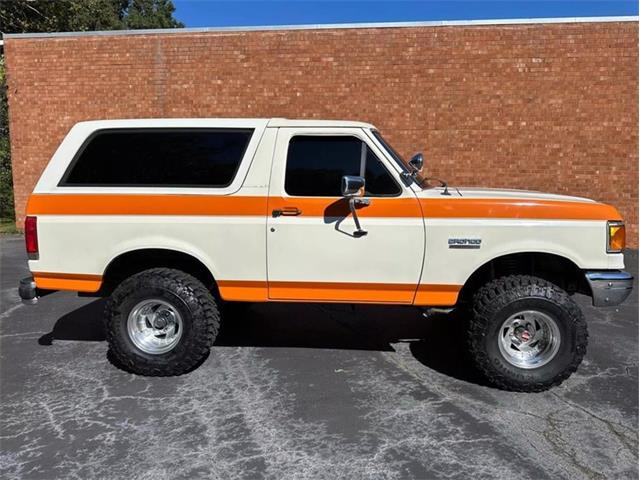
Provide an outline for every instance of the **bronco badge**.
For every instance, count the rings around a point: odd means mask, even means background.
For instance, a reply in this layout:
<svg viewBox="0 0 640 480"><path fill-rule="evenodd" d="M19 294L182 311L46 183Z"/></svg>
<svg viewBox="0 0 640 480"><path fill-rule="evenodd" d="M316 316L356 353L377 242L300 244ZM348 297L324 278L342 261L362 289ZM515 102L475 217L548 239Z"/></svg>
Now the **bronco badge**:
<svg viewBox="0 0 640 480"><path fill-rule="evenodd" d="M477 238L448 238L448 244L450 249L480 249L482 240Z"/></svg>

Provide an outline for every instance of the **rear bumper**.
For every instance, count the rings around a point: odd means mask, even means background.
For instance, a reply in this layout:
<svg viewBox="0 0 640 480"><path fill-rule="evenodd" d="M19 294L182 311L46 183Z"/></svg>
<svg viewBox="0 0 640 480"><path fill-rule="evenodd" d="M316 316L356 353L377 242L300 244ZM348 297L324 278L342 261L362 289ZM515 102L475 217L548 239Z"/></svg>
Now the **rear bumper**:
<svg viewBox="0 0 640 480"><path fill-rule="evenodd" d="M608 271L589 271L585 272L585 277L591 289L592 293L593 305L597 307L604 306L613 306L618 305L624 301L631 293L633 286L633 276L627 272L614 270Z"/></svg>
<svg viewBox="0 0 640 480"><path fill-rule="evenodd" d="M39 297L52 293L52 290L44 290L37 288L36 284L32 276L21 279L19 283L18 291L23 303L26 304L33 304L37 303Z"/></svg>

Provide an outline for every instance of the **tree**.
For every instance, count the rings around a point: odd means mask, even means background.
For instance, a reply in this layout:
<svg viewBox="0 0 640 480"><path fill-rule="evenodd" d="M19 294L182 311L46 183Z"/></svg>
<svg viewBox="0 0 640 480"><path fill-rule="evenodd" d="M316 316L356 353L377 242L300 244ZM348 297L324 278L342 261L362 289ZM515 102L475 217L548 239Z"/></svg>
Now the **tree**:
<svg viewBox="0 0 640 480"><path fill-rule="evenodd" d="M14 219L13 188L10 155L8 120L8 115L4 61L4 57L0 55L0 219Z"/></svg>
<svg viewBox="0 0 640 480"><path fill-rule="evenodd" d="M173 17L175 8L171 0L6 0L0 2L0 32L7 33L81 31L136 29L178 28L185 26ZM5 72L4 67L4 57L0 55L0 219L14 219L12 174L11 170Z"/></svg>
<svg viewBox="0 0 640 480"><path fill-rule="evenodd" d="M56 1L44 0L24 0L20 1L7 1L0 3L0 29L5 33L40 32L83 31L133 29L176 28L185 26L173 17L175 8L171 0L60 0Z"/></svg>

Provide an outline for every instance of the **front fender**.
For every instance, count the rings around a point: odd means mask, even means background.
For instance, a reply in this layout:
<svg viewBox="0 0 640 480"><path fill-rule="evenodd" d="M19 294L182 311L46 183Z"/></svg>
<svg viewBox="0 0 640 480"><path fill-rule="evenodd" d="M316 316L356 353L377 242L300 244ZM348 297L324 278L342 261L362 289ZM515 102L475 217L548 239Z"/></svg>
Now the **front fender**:
<svg viewBox="0 0 640 480"><path fill-rule="evenodd" d="M480 267L493 259L511 254L522 253L546 253L566 258L582 269L601 269L622 268L622 255L607 255L606 250L606 221L558 220L480 219L434 219L426 221L427 238L425 262L421 283L436 284L464 285L468 278ZM481 243L475 248L450 248L449 241L451 239L479 239Z"/></svg>

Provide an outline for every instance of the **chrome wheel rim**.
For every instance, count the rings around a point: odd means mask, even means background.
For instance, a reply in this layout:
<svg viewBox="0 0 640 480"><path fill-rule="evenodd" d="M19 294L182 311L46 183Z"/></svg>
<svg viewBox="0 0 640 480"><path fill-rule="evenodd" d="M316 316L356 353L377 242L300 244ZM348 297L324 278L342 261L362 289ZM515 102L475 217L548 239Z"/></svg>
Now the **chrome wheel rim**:
<svg viewBox="0 0 640 480"><path fill-rule="evenodd" d="M173 349L181 339L183 328L183 322L180 314L174 306L164 300L156 299L146 299L135 305L128 316L127 329L129 337L135 346L146 353L156 355L166 353Z"/></svg>
<svg viewBox="0 0 640 480"><path fill-rule="evenodd" d="M498 335L498 345L503 358L511 364L519 368L528 369L538 368L550 362L556 355L560 347L561 335L556 321L550 316L543 312L532 310L526 310L512 315L503 323Z"/></svg>

